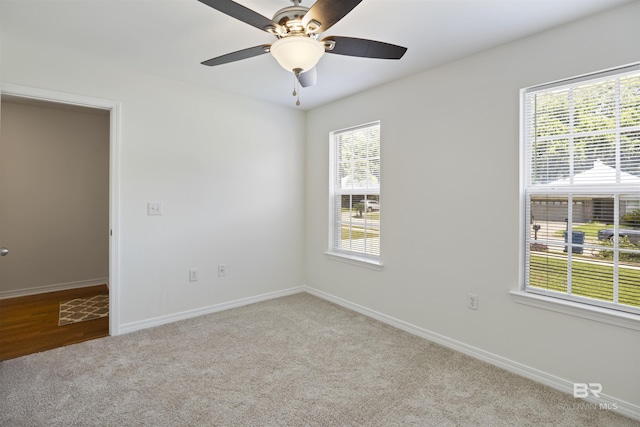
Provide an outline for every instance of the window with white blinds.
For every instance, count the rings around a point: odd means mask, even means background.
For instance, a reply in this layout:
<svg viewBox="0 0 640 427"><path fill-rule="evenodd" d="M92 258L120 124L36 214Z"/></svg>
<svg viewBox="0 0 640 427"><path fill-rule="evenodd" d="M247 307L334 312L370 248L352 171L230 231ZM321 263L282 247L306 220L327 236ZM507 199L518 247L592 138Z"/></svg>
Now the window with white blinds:
<svg viewBox="0 0 640 427"><path fill-rule="evenodd" d="M330 198L331 215L329 253L365 260L376 263L380 258L380 217L381 213L380 186L381 177L380 170L380 123L376 122L331 133Z"/></svg>
<svg viewBox="0 0 640 427"><path fill-rule="evenodd" d="M614 70L523 90L522 95L523 152L524 160L523 192L525 200L524 219L524 289L529 292L627 312L640 314L640 63Z"/></svg>

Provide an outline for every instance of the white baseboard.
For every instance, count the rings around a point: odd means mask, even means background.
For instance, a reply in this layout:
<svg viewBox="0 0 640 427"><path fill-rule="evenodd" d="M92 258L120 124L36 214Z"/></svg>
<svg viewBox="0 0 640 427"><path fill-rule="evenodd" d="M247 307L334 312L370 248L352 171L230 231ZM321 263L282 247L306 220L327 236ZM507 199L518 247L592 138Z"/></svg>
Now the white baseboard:
<svg viewBox="0 0 640 427"><path fill-rule="evenodd" d="M182 320L230 309L268 300L304 292L305 288L304 285L292 288L268 293L252 297L245 298L186 311L125 324L121 324L118 329L118 335L132 332Z"/></svg>
<svg viewBox="0 0 640 427"><path fill-rule="evenodd" d="M96 279L92 279L80 281L34 287L30 288L6 291L0 291L0 299L6 299L39 294L59 291L93 286L105 284L108 284L109 278L98 278Z"/></svg>
<svg viewBox="0 0 640 427"><path fill-rule="evenodd" d="M480 349L449 338L395 318L310 287L305 286L304 291L308 293L402 330L452 349L520 376L524 377L566 393L573 395L573 382L558 377ZM596 408L605 408L634 419L640 420L640 406L600 393L600 399L591 398L580 400L580 402L594 404Z"/></svg>

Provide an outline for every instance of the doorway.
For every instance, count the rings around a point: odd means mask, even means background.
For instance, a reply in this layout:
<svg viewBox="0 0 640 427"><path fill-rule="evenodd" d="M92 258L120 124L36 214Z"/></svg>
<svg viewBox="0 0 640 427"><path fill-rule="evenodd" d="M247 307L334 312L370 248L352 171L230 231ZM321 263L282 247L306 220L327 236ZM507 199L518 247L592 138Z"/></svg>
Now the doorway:
<svg viewBox="0 0 640 427"><path fill-rule="evenodd" d="M20 297L62 291L74 288L86 288L105 283L109 285L109 334L118 335L118 310L117 219L118 134L119 104L109 101L13 85L2 85L3 108L0 113L4 122L15 115L16 111L30 109L46 115L32 123L19 123L17 132L27 134L37 128L41 146L29 141L9 148L9 144L0 144L0 159L4 159L2 174L0 185L0 246L6 246L10 252L0 259L2 264L0 298ZM33 173L22 172L14 179L8 174L20 164L27 165L24 169L31 168ZM91 126L101 129L102 134L95 138L87 136ZM11 202L9 209L18 208L23 210L18 214L8 214L7 201ZM69 124L68 118L76 116L81 118L77 124ZM1 136L9 135L11 126L7 126ZM18 228L23 231L17 239Z"/></svg>

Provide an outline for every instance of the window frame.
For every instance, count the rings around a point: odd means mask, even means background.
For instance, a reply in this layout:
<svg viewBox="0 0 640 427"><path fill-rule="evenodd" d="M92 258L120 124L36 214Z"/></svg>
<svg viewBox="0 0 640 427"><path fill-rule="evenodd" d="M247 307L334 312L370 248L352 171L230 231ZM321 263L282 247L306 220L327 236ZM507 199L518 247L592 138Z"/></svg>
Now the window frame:
<svg viewBox="0 0 640 427"><path fill-rule="evenodd" d="M382 152L381 122L377 120L371 122L336 130L330 132L329 137L329 209L328 248L325 254L329 259L357 266L379 271L383 269L381 244L378 245L379 255L368 254L337 248L334 243L336 240L335 232L336 228L336 202L338 194L343 195L346 193L353 195L366 195L364 196L376 195L379 202L381 193L381 184L382 166L380 162L380 182L376 191L371 189L353 189L352 191L340 192L336 191L336 182L338 165L337 154L337 141L335 136L346 132L359 130L377 126L380 137L379 157L381 163ZM380 235L382 233L380 220L378 227Z"/></svg>
<svg viewBox="0 0 640 427"><path fill-rule="evenodd" d="M519 289L509 292L515 302L631 329L640 331L640 315L635 308L631 311L624 311L619 308L609 306L605 303L596 305L588 299L544 290L531 289L527 287L528 274L528 258L531 251L528 247L530 228L527 206L528 199L531 195L540 194L573 195L591 193L599 193L615 188L611 195L626 193L625 185L620 183L610 186L595 185L591 187L569 186L561 188L536 189L530 182L529 148L527 139L527 94L548 89L557 89L564 86L574 86L584 81L617 76L640 70L640 63L634 63L619 67L522 89L520 93L520 134L520 162L519 166L520 176L519 195L520 199L519 210ZM637 189L631 193L637 194ZM568 254L568 259L573 255Z"/></svg>

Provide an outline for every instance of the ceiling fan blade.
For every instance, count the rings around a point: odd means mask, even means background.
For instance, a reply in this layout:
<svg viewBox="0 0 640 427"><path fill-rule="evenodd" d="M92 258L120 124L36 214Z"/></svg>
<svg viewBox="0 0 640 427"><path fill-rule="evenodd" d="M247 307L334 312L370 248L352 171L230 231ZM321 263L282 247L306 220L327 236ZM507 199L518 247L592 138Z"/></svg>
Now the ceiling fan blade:
<svg viewBox="0 0 640 427"><path fill-rule="evenodd" d="M237 19L264 31L270 32L274 32L279 25L268 18L242 5L230 0L197 0L229 16Z"/></svg>
<svg viewBox="0 0 640 427"><path fill-rule="evenodd" d="M306 28L311 21L314 21L322 25L316 32L325 32L346 15L363 0L317 0L304 16L302 20L302 25Z"/></svg>
<svg viewBox="0 0 640 427"><path fill-rule="evenodd" d="M315 85L317 81L317 71L315 67L303 73L300 73L297 77L299 82L302 87L310 87Z"/></svg>
<svg viewBox="0 0 640 427"><path fill-rule="evenodd" d="M328 36L321 41L326 42L335 42L333 49L329 49L325 52L336 54L359 57L383 59L400 59L407 50L407 48L387 43L372 40L338 36Z"/></svg>
<svg viewBox="0 0 640 427"><path fill-rule="evenodd" d="M210 59L201 63L202 65L213 66L219 65L236 61L246 59L264 54L269 52L270 45L264 44L265 45L260 45L234 52Z"/></svg>

